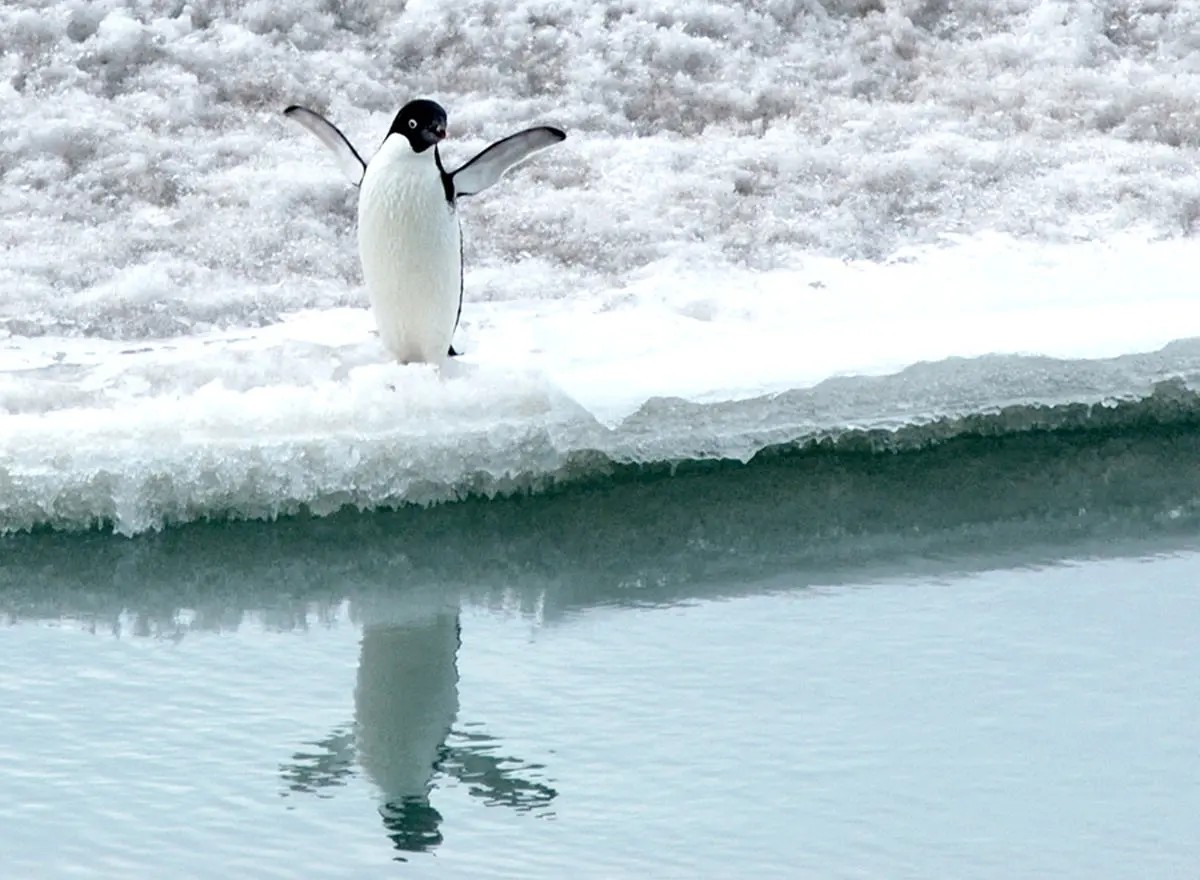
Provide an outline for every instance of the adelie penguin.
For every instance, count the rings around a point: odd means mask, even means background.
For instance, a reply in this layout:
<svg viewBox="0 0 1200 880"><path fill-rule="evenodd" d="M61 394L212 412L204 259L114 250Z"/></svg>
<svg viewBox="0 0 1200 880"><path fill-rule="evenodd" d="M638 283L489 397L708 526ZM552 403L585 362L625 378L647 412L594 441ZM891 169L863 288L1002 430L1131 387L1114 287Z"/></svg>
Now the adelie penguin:
<svg viewBox="0 0 1200 880"><path fill-rule="evenodd" d="M496 183L506 171L535 152L565 140L565 132L549 126L529 128L494 143L453 172L446 171L437 145L447 136L447 112L433 100L411 100L399 110L378 152L366 163L340 130L317 112L293 104L283 113L313 133L335 156L341 169L360 190L358 209L358 246L365 282L382 343L402 363L420 362L437 363L457 353L451 345L462 307L463 273L461 231L455 203L459 198L479 193Z"/></svg>

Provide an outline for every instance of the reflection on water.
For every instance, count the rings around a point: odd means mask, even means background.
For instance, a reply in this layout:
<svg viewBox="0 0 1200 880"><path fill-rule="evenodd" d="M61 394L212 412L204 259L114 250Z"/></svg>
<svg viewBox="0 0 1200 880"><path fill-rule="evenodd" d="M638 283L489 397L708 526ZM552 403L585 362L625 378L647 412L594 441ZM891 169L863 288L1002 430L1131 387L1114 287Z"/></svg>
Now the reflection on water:
<svg viewBox="0 0 1200 880"><path fill-rule="evenodd" d="M425 851L443 842L442 818L435 805L438 786L460 786L486 804L546 816L557 794L541 767L505 754L497 739L459 713L457 657L462 607L498 607L549 623L591 606L663 604L914 574L933 577L1083 556L1147 552L1147 541L1192 543L1200 513L1200 435L1191 425L1149 425L1141 430L1039 433L1001 437L963 437L931 449L895 454L811 451L765 454L746 466L729 463L694 464L679 470L625 471L610 481L522 497L318 519L197 525L133 539L48 533L0 538L0 620L72 618L123 635L179 638L194 630L235 630L249 617L271 631L301 630L348 617L363 626L352 723L312 733L315 743L279 767L282 794L330 797L359 773L377 788L384 829L400 852Z"/></svg>
<svg viewBox="0 0 1200 880"><path fill-rule="evenodd" d="M964 438L933 450L887 455L815 452L644 473L534 496L370 515L194 526L136 539L43 533L0 540L0 622L57 621L119 638L90 638L60 627L13 625L0 639L0 779L0 876L76 876L83 865L104 876L379 876L388 859L411 859L405 875L504 876L898 876L928 863L927 876L1005 876L1028 855L1038 876L1102 876L1119 840L1128 865L1167 852L1157 877L1193 864L1196 712L1194 560L1055 567L1061 560L1145 555L1197 545L1200 431L1150 426L1140 431ZM931 580L990 570L965 589L943 589ZM828 590L902 577L903 589ZM697 606L612 615L610 607ZM174 811L183 797L198 806L182 823ZM79 833L63 837L60 815L76 817Z"/></svg>
<svg viewBox="0 0 1200 880"><path fill-rule="evenodd" d="M694 464L679 470L621 471L611 481L526 497L319 519L198 525L132 539L47 533L0 538L0 620L73 618L121 634L178 638L190 631L237 629L249 615L268 630L299 630L348 616L363 626L352 722L323 734L279 769L284 794L329 797L359 772L376 786L385 830L399 852L428 851L443 840L442 819L433 802L438 785L460 785L484 803L544 816L557 795L541 767L504 754L498 740L458 714L459 611L466 606L502 607L549 623L585 608L607 605L652 605L911 574L932 577L1082 556L1147 552L1147 540L1192 543L1200 513L1200 434L1190 425L1148 425L1141 430L1038 433L1000 437L963 437L931 449L892 454L809 451L763 455L747 466L725 463Z"/></svg>
<svg viewBox="0 0 1200 880"><path fill-rule="evenodd" d="M459 709L457 654L462 639L458 610L449 606L414 616L411 608L396 604L397 622L379 623L383 603L375 602L366 611L375 621L363 627L354 697L355 721L312 744L316 750L297 753L279 769L286 794L309 794L328 798L359 768L380 792L380 814L388 836L399 853L427 852L443 842L442 816L430 801L439 779L464 784L470 794L490 806L502 806L548 818L556 790L540 778L545 767L503 755L499 740L468 721L455 728Z"/></svg>
<svg viewBox="0 0 1200 880"><path fill-rule="evenodd" d="M291 794L308 794L324 798L333 797L333 792L328 789L345 786L354 773L354 735L351 729L339 728L320 740L309 743L315 750L294 753L288 762L280 766L280 775L286 786L285 797Z"/></svg>
<svg viewBox="0 0 1200 880"><path fill-rule="evenodd" d="M552 817L551 804L558 792L546 782L540 781L546 768L541 764L524 762L514 757L499 754L501 742L489 734L471 729L469 724L462 729L452 731L446 747L441 753L441 770L466 784L470 795L480 799L488 806L506 806L518 812L526 812L542 818Z"/></svg>
<svg viewBox="0 0 1200 880"><path fill-rule="evenodd" d="M1150 426L1142 430L1069 432L959 438L931 449L888 454L813 451L760 456L748 465L718 463L618 474L609 482L523 497L274 522L200 524L133 539L51 533L0 537L0 613L15 619L72 615L109 627L133 614L140 632L164 635L181 630L236 628L249 610L268 628L299 629L339 617L348 601L358 613L375 600L433 593L452 604L496 605L550 621L591 606L663 604L773 589L771 578L786 575L789 587L862 581L905 573L938 576L1087 555L1122 555L1121 543L1191 536L1200 517L1200 433L1193 425Z"/></svg>

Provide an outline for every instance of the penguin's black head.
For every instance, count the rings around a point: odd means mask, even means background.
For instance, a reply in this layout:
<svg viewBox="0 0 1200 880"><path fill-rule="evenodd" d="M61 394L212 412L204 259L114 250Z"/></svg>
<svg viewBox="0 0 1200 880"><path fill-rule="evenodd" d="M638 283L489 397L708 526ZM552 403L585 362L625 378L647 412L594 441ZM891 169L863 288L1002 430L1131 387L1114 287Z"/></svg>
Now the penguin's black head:
<svg viewBox="0 0 1200 880"><path fill-rule="evenodd" d="M414 152L420 153L433 146L445 138L447 118L445 110L434 101L422 99L409 102L402 107L393 122L388 134L399 134L408 140Z"/></svg>

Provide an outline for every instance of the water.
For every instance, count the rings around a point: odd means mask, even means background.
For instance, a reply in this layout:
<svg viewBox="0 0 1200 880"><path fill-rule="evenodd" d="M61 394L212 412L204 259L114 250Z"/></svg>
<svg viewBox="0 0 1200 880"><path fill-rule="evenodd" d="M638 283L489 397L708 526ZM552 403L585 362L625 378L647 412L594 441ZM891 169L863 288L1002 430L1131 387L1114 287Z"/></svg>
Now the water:
<svg viewBox="0 0 1200 880"><path fill-rule="evenodd" d="M1196 519L1195 432L1136 431L981 438L890 456L802 453L670 474L643 474L544 495L373 515L191 526L137 539L48 533L5 538L0 588L0 722L4 876L563 876L1031 876L1187 876L1200 866L1193 819L1200 807L1200 763L1192 734L1200 720Z"/></svg>

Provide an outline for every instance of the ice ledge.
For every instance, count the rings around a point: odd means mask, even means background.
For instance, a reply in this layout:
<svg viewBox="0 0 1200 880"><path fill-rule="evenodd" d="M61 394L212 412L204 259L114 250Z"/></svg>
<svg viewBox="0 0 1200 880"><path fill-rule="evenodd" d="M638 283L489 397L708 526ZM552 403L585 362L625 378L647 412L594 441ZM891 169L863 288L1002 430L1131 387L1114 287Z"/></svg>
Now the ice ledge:
<svg viewBox="0 0 1200 880"><path fill-rule="evenodd" d="M324 515L346 507L365 510L539 491L564 482L601 479L617 469L716 459L746 460L763 451L820 443L855 451L895 451L934 444L964 434L1005 434L1032 430L1119 429L1124 425L1200 423L1200 338L1173 343L1158 352L1091 361L1000 355L917 364L891 376L834 378L810 387L738 401L700 403L674 398L652 398L612 429L537 377L461 386L446 403L444 382L410 398L400 414L374 404L396 391L369 381L353 396L333 386L315 411L307 393L289 405L271 394L273 410L265 415L251 394L229 394L230 413L212 401L191 417L184 406L131 425L128 412L94 411L74 425L45 426L45 418L31 419L26 432L7 430L0 460L0 532L108 526L126 536L198 519L268 519L303 512ZM505 395L504 418L496 418L497 395Z"/></svg>

